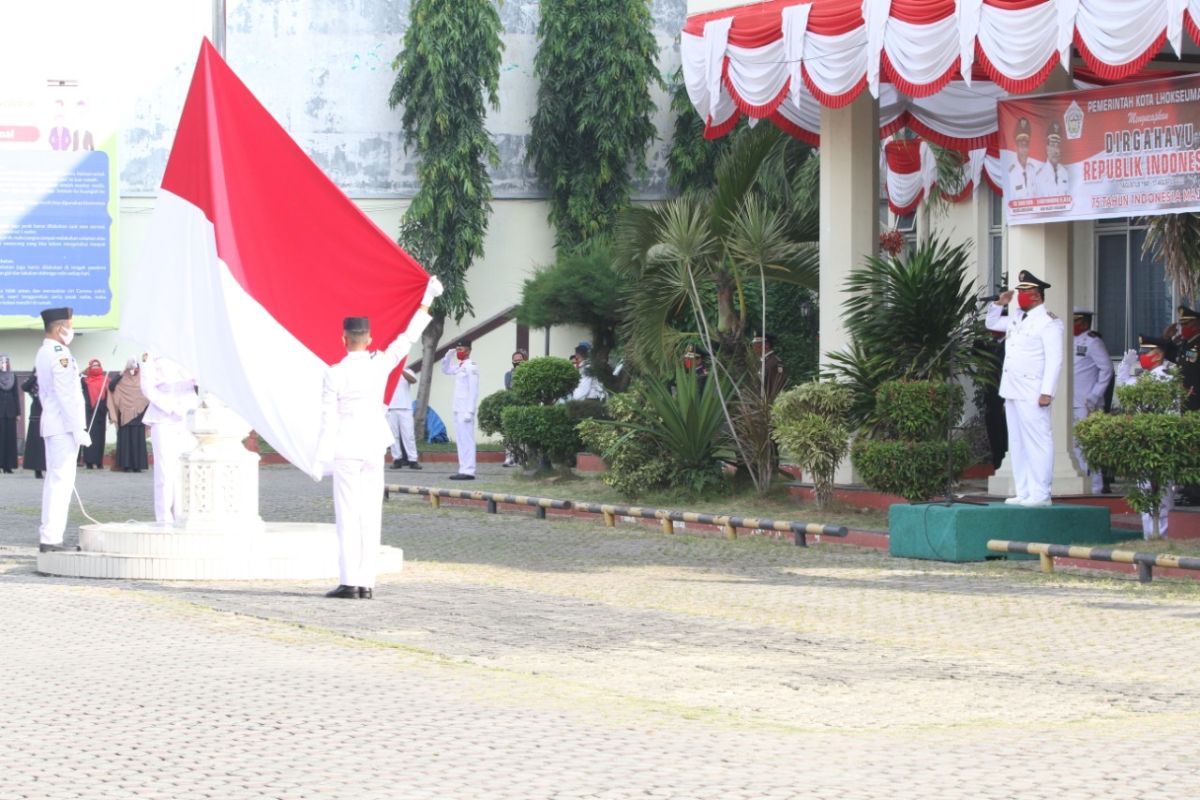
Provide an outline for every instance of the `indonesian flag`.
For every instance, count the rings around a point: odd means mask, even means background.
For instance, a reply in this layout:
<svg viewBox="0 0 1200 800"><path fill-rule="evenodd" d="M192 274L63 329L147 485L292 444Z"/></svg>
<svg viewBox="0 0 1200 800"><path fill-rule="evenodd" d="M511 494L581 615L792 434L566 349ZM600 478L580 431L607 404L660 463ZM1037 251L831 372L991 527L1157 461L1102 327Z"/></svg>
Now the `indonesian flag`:
<svg viewBox="0 0 1200 800"><path fill-rule="evenodd" d="M120 335L174 360L193 373L199 384L231 407L290 462L310 474L316 472L322 384L325 368L346 356L340 333L345 316L370 316L374 346L383 348L405 329L419 307L430 276L336 187L293 141L205 39L201 49L137 271L128 285Z"/></svg>

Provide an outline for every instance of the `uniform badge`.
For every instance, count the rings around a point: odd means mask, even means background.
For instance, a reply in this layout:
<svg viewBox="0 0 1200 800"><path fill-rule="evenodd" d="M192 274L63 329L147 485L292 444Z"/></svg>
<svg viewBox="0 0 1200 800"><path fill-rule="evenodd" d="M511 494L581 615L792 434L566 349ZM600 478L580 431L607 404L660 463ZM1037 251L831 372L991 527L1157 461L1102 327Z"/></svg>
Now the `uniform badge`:
<svg viewBox="0 0 1200 800"><path fill-rule="evenodd" d="M54 348L54 352L61 352L63 348L62 347L61 345L55 345Z"/></svg>
<svg viewBox="0 0 1200 800"><path fill-rule="evenodd" d="M1087 355L1087 347L1083 345L1078 345L1075 350L1075 355L1078 357L1082 357Z"/></svg>
<svg viewBox="0 0 1200 800"><path fill-rule="evenodd" d="M69 365L69 359L67 358L62 358L58 360L62 367L67 368Z"/></svg>

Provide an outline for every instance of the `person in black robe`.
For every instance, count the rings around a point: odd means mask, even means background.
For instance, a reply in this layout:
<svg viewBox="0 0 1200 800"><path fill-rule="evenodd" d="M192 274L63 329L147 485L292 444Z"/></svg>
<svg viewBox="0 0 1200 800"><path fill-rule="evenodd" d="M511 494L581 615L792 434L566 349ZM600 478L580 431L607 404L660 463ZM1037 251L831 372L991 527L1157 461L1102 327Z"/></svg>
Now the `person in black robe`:
<svg viewBox="0 0 1200 800"><path fill-rule="evenodd" d="M129 359L123 372L109 383L108 417L117 428L117 441L115 464L121 471L138 472L148 468L146 433L143 417L149 402L140 389L140 377L139 362L135 359Z"/></svg>
<svg viewBox="0 0 1200 800"><path fill-rule="evenodd" d="M21 389L29 394L31 399L28 418L28 425L23 460L23 465L25 469L34 471L35 477L41 480L46 466L45 442L40 432L40 422L42 409L38 389L36 373L32 373L22 384Z"/></svg>
<svg viewBox="0 0 1200 800"><path fill-rule="evenodd" d="M102 468L105 451L108 419L107 409L108 379L99 359L92 359L80 382L85 400L85 409L88 432L91 438L91 446L81 448L82 463L87 469Z"/></svg>
<svg viewBox="0 0 1200 800"><path fill-rule="evenodd" d="M17 452L17 420L20 415L21 399L16 380L16 373L12 370L10 358L5 354L0 354L0 469L5 474L12 474L18 465Z"/></svg>

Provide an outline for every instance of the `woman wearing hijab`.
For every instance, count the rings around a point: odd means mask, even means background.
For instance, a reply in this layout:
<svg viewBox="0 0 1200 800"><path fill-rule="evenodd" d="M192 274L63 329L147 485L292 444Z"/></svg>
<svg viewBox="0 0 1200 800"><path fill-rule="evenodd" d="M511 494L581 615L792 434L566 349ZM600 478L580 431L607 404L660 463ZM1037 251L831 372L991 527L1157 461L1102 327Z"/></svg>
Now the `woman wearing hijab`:
<svg viewBox="0 0 1200 800"><path fill-rule="evenodd" d="M148 468L146 436L143 415L148 405L148 400L141 390L139 363L133 357L127 361L125 370L109 384L108 417L117 428L116 467L127 472L139 472Z"/></svg>
<svg viewBox="0 0 1200 800"><path fill-rule="evenodd" d="M106 441L108 379L99 359L91 359L81 380L81 384L85 399L85 409L88 433L91 437L91 445L82 449L82 461L87 469L102 468Z"/></svg>
<svg viewBox="0 0 1200 800"><path fill-rule="evenodd" d="M35 478L42 479L46 464L45 443L40 430L40 425L42 409L38 389L36 372L28 377L22 384L21 389L30 395L31 401L28 418L28 426L25 444L23 463L25 469L34 471Z"/></svg>
<svg viewBox="0 0 1200 800"><path fill-rule="evenodd" d="M21 403L20 393L16 383L16 373L12 370L10 358L7 354L0 354L0 469L5 474L12 474L17 465L17 419L20 413Z"/></svg>

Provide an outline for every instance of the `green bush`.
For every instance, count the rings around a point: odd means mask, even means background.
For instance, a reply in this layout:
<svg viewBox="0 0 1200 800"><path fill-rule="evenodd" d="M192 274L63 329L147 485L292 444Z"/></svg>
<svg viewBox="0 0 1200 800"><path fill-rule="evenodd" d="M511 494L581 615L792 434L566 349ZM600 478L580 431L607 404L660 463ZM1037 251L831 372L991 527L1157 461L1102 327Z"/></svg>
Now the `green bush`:
<svg viewBox="0 0 1200 800"><path fill-rule="evenodd" d="M1142 373L1133 384L1116 387L1115 392L1118 406L1123 413L1162 413L1177 412L1181 407L1188 390L1179 379L1175 371L1171 371L1172 380L1162 380L1147 372Z"/></svg>
<svg viewBox="0 0 1200 800"><path fill-rule="evenodd" d="M544 458L555 464L570 464L582 446L575 429L575 424L570 420L564 405L543 405L539 406L510 406L502 411L502 427L506 440L510 440L528 454L523 463L535 457Z"/></svg>
<svg viewBox="0 0 1200 800"><path fill-rule="evenodd" d="M876 393L876 414L880 422L876 438L912 441L927 441L945 438L948 426L955 425L962 415L965 394L961 385L942 381L891 381L881 384Z"/></svg>
<svg viewBox="0 0 1200 800"><path fill-rule="evenodd" d="M947 442L931 441L922 442L870 439L859 439L854 443L851 453L851 460L865 484L873 489L901 496L910 501L925 500L940 494L945 490L947 477ZM957 475L967 466L970 459L970 449L966 441L956 440L951 443L952 451L950 459L951 475Z"/></svg>
<svg viewBox="0 0 1200 800"><path fill-rule="evenodd" d="M902 496L911 501L925 500L945 491L947 481L960 474L971 461L971 447L961 437L947 445L948 426L956 424L962 413L965 395L962 386L941 381L884 381L876 390L874 407L877 423L870 435L858 438L851 451L851 460L866 485L873 489Z"/></svg>
<svg viewBox="0 0 1200 800"><path fill-rule="evenodd" d="M511 390L520 402L531 405L549 405L569 395L575 388L579 380L579 373L569 359L547 356L532 359L523 364L521 368L513 373Z"/></svg>
<svg viewBox="0 0 1200 800"><path fill-rule="evenodd" d="M832 498L835 471L847 453L850 436L848 420L853 397L847 387L834 383L810 382L784 392L776 399L771 412L772 427L779 443L791 453L802 470L813 482L817 508L825 508Z"/></svg>
<svg viewBox="0 0 1200 800"><path fill-rule="evenodd" d="M569 419L576 424L589 419L610 419L608 408L605 400L593 399L567 401L564 405Z"/></svg>
<svg viewBox="0 0 1200 800"><path fill-rule="evenodd" d="M494 435L502 432L502 413L505 408L524 404L511 390L500 390L489 395L480 402L478 409L477 419L480 430L489 435Z"/></svg>
<svg viewBox="0 0 1200 800"><path fill-rule="evenodd" d="M589 419L579 423L577 430L587 449L601 457L608 467L601 480L629 499L637 498L646 492L671 486L678 467L670 453L664 451L656 438L641 431L624 429L597 419ZM634 384L628 392L611 395L608 402L608 410L613 420L643 426L650 423L650 412L640 384Z"/></svg>

